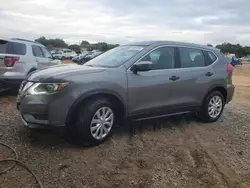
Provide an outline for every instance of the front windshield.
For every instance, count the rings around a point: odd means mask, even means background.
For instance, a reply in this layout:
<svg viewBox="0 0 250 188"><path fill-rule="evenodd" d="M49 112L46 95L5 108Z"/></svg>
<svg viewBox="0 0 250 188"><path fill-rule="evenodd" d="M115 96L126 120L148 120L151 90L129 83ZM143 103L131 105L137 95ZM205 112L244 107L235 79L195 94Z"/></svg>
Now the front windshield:
<svg viewBox="0 0 250 188"><path fill-rule="evenodd" d="M142 46L120 46L106 52L91 60L84 65L90 66L103 67L108 67L112 68L113 67L117 67L121 65L137 54L141 51L142 51L144 47Z"/></svg>

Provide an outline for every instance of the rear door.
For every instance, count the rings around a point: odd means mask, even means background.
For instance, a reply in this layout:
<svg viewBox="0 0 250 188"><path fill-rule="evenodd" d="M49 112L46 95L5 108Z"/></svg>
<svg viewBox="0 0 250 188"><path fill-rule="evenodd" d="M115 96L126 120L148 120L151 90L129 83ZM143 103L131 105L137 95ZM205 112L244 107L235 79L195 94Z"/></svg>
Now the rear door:
<svg viewBox="0 0 250 188"><path fill-rule="evenodd" d="M211 65L213 61L216 61L216 56L211 52L209 52L213 60L208 61L209 55L207 51L206 52L201 49L198 49L186 47L178 47L179 56L180 78L179 83L180 85L179 90L176 94L180 100L183 106L189 107L193 106L195 107L200 105L205 94L211 86L213 79L215 75L215 71Z"/></svg>
<svg viewBox="0 0 250 188"><path fill-rule="evenodd" d="M40 69L50 66L50 60L47 58L46 58L42 49L43 48L37 45L32 45L32 50L34 57L35 55L35 61L37 62L37 66L39 70Z"/></svg>

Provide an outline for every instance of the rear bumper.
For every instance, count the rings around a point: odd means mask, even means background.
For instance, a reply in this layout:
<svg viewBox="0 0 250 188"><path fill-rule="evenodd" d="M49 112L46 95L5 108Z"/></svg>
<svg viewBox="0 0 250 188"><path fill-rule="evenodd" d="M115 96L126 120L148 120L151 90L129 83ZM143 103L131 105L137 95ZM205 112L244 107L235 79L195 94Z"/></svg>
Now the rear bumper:
<svg viewBox="0 0 250 188"><path fill-rule="evenodd" d="M21 83L23 80L24 79L1 79L0 77L0 89L18 89L20 87Z"/></svg>
<svg viewBox="0 0 250 188"><path fill-rule="evenodd" d="M233 98L234 94L235 86L231 84L230 84L228 85L227 86L227 96L226 103L229 103Z"/></svg>
<svg viewBox="0 0 250 188"><path fill-rule="evenodd" d="M0 87L9 89L13 88L15 89L19 89L20 86L22 81L25 79L26 75L22 73L18 72L8 71L6 72L1 75L0 76Z"/></svg>

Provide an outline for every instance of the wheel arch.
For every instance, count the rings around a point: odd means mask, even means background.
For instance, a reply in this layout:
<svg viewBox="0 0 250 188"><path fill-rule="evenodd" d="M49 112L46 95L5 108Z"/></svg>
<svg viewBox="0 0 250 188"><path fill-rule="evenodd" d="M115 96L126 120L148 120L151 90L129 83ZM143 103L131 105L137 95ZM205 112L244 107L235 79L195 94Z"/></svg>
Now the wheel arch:
<svg viewBox="0 0 250 188"><path fill-rule="evenodd" d="M206 94L203 99L203 102L209 94L214 91L217 91L221 92L221 93L223 96L226 103L227 97L227 89L222 85L216 85L212 87L211 87Z"/></svg>
<svg viewBox="0 0 250 188"><path fill-rule="evenodd" d="M126 106L124 101L120 95L114 92L107 90L97 90L99 91L95 91L89 92L79 97L73 104L70 108L67 115L66 121L66 125L70 126L71 125L74 123L75 117L80 106L83 105L90 100L94 99L95 98L106 98L114 105L115 109L120 111L122 113L119 113L118 117L124 118L126 116L127 112Z"/></svg>

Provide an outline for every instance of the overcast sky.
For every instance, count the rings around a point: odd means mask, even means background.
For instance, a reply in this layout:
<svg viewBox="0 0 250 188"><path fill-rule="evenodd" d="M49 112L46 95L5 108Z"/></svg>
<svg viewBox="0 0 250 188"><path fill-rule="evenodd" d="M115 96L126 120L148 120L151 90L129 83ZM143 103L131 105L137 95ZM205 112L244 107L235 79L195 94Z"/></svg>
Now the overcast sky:
<svg viewBox="0 0 250 188"><path fill-rule="evenodd" d="M29 39L34 39L43 36L50 38L58 37L63 39L69 43L78 43L82 40L87 40L91 42L104 41L110 43L118 43L123 44L131 41L150 40L171 40L193 42L201 44L216 44L224 42L239 43L243 45L250 45L250 0L149 0L0 0L0 37L17 37Z"/></svg>

